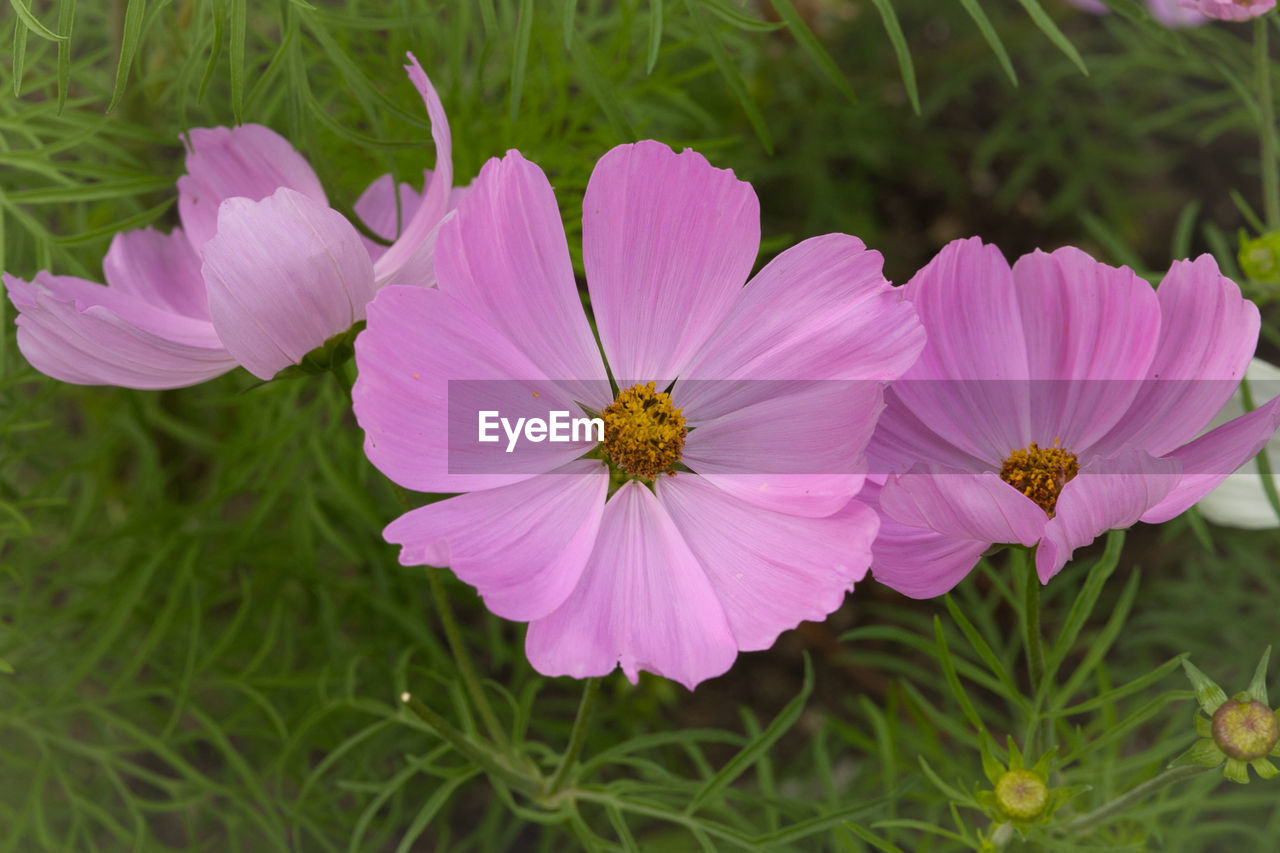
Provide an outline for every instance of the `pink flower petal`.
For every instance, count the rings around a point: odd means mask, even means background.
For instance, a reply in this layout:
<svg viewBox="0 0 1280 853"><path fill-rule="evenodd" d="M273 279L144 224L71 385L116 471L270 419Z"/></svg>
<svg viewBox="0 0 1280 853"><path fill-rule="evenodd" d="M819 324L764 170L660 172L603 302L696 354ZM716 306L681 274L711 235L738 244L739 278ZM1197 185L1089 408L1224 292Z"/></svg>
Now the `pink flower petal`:
<svg viewBox="0 0 1280 853"><path fill-rule="evenodd" d="M1146 522L1159 523L1172 518L1186 510L1259 452L1273 436L1280 425L1280 398L1277 398L1221 426L1169 454L1181 467L1182 477L1163 500L1146 511L1140 519Z"/></svg>
<svg viewBox="0 0 1280 853"><path fill-rule="evenodd" d="M692 690L699 682L727 671L737 655L736 643L722 607L702 567L653 493L635 480L624 485L607 503L595 549L578 585L565 603L550 615L530 622L525 649L534 668L545 675L602 676L619 666L634 684L641 669L675 680Z"/></svg>
<svg viewBox="0 0 1280 853"><path fill-rule="evenodd" d="M605 355L619 384L653 380L664 386L678 376L728 313L752 269L760 244L759 206L754 190L727 170L714 168L699 154L690 150L677 154L660 142L647 141L615 147L598 161L589 181L583 204L583 256L594 314Z"/></svg>
<svg viewBox="0 0 1280 853"><path fill-rule="evenodd" d="M248 124L237 127L194 128L187 133L186 174L178 179L179 200L178 206L184 232L197 253L216 232L219 207L223 200L237 196L256 201L271 195L280 187L288 187L327 207L328 202L319 180L305 159L280 135L262 125Z"/></svg>
<svg viewBox="0 0 1280 853"><path fill-rule="evenodd" d="M881 525L872 546L872 575L878 581L909 597L920 599L932 598L949 592L972 570L982 555L994 543L948 536L928 528L903 525L880 510ZM880 485L869 480L856 500L879 509Z"/></svg>
<svg viewBox="0 0 1280 853"><path fill-rule="evenodd" d="M1242 297L1238 287L1220 273L1212 256L1204 255L1194 261L1175 261L1156 291L1163 317L1159 347L1141 390L1127 416L1098 444L1097 452L1110 455L1125 447L1142 447L1154 456L1163 456L1194 438L1227 403L1245 372L1255 348L1260 325L1258 308Z"/></svg>
<svg viewBox="0 0 1280 853"><path fill-rule="evenodd" d="M867 250L859 239L841 233L812 238L782 252L748 283L724 320L682 374L678 388L687 379L816 380L895 380L914 363L924 345L924 332L910 303L883 278L881 254Z"/></svg>
<svg viewBox="0 0 1280 853"><path fill-rule="evenodd" d="M962 450L924 423L898 397L897 390L903 383L889 386L885 393L885 405L868 446L869 473L877 475L906 472L921 464L925 469L954 470L975 473L990 469L991 464Z"/></svg>
<svg viewBox="0 0 1280 853"><path fill-rule="evenodd" d="M1180 465L1174 460L1154 458L1142 451L1129 451L1117 457L1095 459L1081 469L1077 476L1065 484L1057 500L1055 517L1048 522L1036 553L1037 573L1042 583L1046 583L1064 567L1075 549L1087 545L1105 531L1133 526L1150 507L1157 506L1178 481Z"/></svg>
<svg viewBox="0 0 1280 853"><path fill-rule="evenodd" d="M222 347L210 323L186 317L149 305L136 297L83 280L40 273L32 284L7 274L2 278L18 314L17 345L29 362L44 374L75 384L110 385L144 389L176 388L200 383L235 368L235 362Z"/></svg>
<svg viewBox="0 0 1280 853"><path fill-rule="evenodd" d="M402 232L422 203L422 196L407 183L395 184L392 174L384 174L372 182L357 200L352 209L369 230L386 240L394 240ZM362 242L375 262L387 251L388 247L361 235ZM429 185L432 177L432 170L424 170L424 186ZM397 189L399 197L399 211L397 211Z"/></svg>
<svg viewBox="0 0 1280 853"><path fill-rule="evenodd" d="M991 471L978 474L962 473L913 473L889 476L880 493L880 508L884 515L904 525L929 528L948 536L985 542L1019 543L1030 546L1040 538L1048 519L1043 509Z"/></svg>
<svg viewBox="0 0 1280 853"><path fill-rule="evenodd" d="M117 292L131 295L159 309L167 309L181 315L206 321L210 318L199 258L180 229L176 229L169 235L148 228L116 234L103 261L104 276L108 286Z"/></svg>
<svg viewBox="0 0 1280 853"><path fill-rule="evenodd" d="M706 383L715 386L710 403L733 410L708 422L692 418L682 457L684 464L735 496L756 506L799 515L827 516L843 507L861 488L865 464L863 453L881 407L881 384L872 381L754 382L731 383L708 379ZM678 383L672 398L677 406L685 405L679 395L702 383Z"/></svg>
<svg viewBox="0 0 1280 853"><path fill-rule="evenodd" d="M578 460L557 471L508 486L464 494L412 510L391 523L383 533L388 542L403 545L399 558L402 565L450 566L459 578L475 587L491 611L504 618L525 621L543 617L562 604L576 585L595 543L605 505L609 480L606 468L598 461Z"/></svg>
<svg viewBox="0 0 1280 853"><path fill-rule="evenodd" d="M1067 247L1048 254L1037 251L1018 260L1012 269L1026 342L1029 372L1034 381L1029 385L1032 438L1045 447L1057 442L1078 454L1103 436L1128 410L1153 359L1160 336L1161 316L1155 291L1131 270L1101 264L1076 248Z"/></svg>
<svg viewBox="0 0 1280 853"><path fill-rule="evenodd" d="M450 128L440 98L413 54L408 52L409 63L405 67L411 81L423 98L431 124L436 156L434 175L425 184L420 204L393 245L377 259L374 270L379 286L395 283L429 286L432 282L424 277L431 275L431 258L434 247L433 233L449 209L453 178Z"/></svg>
<svg viewBox="0 0 1280 853"><path fill-rule="evenodd" d="M439 290L394 285L381 290L368 309L368 325L354 343L359 374L352 393L356 419L366 433L365 453L387 477L407 488L425 492L460 492L498 487L564 466L590 448L580 443L522 445L518 453L504 453L504 442L479 445L475 407L496 410L513 420L537 411L543 418L553 409L580 411L567 389L549 380L513 343L471 309Z"/></svg>
<svg viewBox="0 0 1280 853"><path fill-rule="evenodd" d="M655 492L709 578L741 651L769 649L782 631L796 627L802 620L821 621L840 606L847 591L864 576L871 561L871 543L879 524L874 510L856 501L849 501L843 509L826 518L804 518L760 509L729 496L695 475L678 475L655 483Z"/></svg>
<svg viewBox="0 0 1280 853"><path fill-rule="evenodd" d="M518 347L548 378L604 381L606 373L578 295L565 236L554 194L542 171L513 150L503 158L488 161L454 215L442 225L437 242L435 265L440 288L473 310ZM604 399L584 397L580 400L598 410L612 402L611 394Z"/></svg>
<svg viewBox="0 0 1280 853"><path fill-rule="evenodd" d="M308 352L365 317L365 306L374 295L373 267L355 229L341 214L291 189L282 188L260 202L237 197L226 200L221 208L217 234L205 244L203 272L214 326L228 351L258 378L269 379L286 366L299 363Z"/></svg>
<svg viewBox="0 0 1280 853"><path fill-rule="evenodd" d="M915 416L964 452L998 466L1012 450L1026 447L1031 440L1029 408L1024 381L1029 375L1025 336L1011 270L998 249L975 238L951 242L906 284L906 293L925 327L928 343L919 361L894 387L896 394Z"/></svg>

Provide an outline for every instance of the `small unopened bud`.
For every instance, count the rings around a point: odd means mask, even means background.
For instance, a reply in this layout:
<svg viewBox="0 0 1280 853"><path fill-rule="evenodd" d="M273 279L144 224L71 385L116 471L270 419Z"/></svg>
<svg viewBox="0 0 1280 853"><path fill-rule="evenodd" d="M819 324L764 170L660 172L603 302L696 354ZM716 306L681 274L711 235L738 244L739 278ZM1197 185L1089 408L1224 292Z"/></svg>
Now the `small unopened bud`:
<svg viewBox="0 0 1280 853"><path fill-rule="evenodd" d="M1275 713L1262 702L1255 700L1244 701L1229 699L1218 708L1212 718L1212 733L1214 742L1227 756L1244 761L1251 761L1268 755L1280 741L1280 724Z"/></svg>
<svg viewBox="0 0 1280 853"><path fill-rule="evenodd" d="M1022 769L1011 769L1000 775L995 787L995 794L998 807L1007 817L1017 820L1034 820L1045 810L1049 800L1049 791L1044 781L1033 771Z"/></svg>

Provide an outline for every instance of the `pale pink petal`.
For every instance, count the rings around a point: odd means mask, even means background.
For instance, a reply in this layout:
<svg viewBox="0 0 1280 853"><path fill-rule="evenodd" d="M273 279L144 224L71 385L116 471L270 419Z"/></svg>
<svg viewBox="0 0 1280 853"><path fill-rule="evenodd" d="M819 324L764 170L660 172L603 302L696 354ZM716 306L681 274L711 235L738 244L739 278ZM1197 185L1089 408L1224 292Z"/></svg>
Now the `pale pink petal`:
<svg viewBox="0 0 1280 853"><path fill-rule="evenodd" d="M421 202L398 238L388 250L378 258L374 272L379 286L391 283L415 284L426 287L432 283L422 278L430 273L430 261L435 242L429 239L449 209L453 178L450 128L440 98L413 54L408 52L409 63L405 67L411 81L423 99L430 119L436 155L434 173L424 186Z"/></svg>
<svg viewBox="0 0 1280 853"><path fill-rule="evenodd" d="M1048 519L1043 509L991 471L978 474L962 473L911 473L889 476L880 493L880 507L883 514L904 525L929 528L951 537L987 542L1018 543L1030 546L1040 538Z"/></svg>
<svg viewBox="0 0 1280 853"><path fill-rule="evenodd" d="M49 376L77 384L110 385L144 389L176 388L203 382L235 367L235 362L222 347L210 323L186 317L149 305L136 297L83 280L40 273L32 284L7 274L2 278L18 314L16 319L18 348L34 367Z"/></svg>
<svg viewBox="0 0 1280 853"><path fill-rule="evenodd" d="M863 454L881 407L881 383L870 381L787 382L782 380L732 383L706 379L715 389L707 395L714 408L730 408L728 413L708 421L692 418L681 462L740 499L768 509L802 515L825 516L837 511L861 488L865 464ZM677 384L672 400L678 407L684 404L679 394L699 388L700 381Z"/></svg>
<svg viewBox="0 0 1280 853"><path fill-rule="evenodd" d="M578 295L561 218L552 190L541 170L513 150L500 160L492 159L485 166L455 213L441 226L434 260L440 289L470 307L526 353L545 375L555 379L603 380L607 376ZM598 410L613 401L611 395L605 399L581 399Z"/></svg>
<svg viewBox="0 0 1280 853"><path fill-rule="evenodd" d="M618 665L634 684L641 669L678 681L691 690L701 681L726 672L737 656L736 642L716 593L698 561L653 493L635 480L624 485L607 503L595 548L577 587L563 605L550 615L530 622L526 643L527 656L535 669L546 675L568 675L579 678L606 675Z"/></svg>
<svg viewBox="0 0 1280 853"><path fill-rule="evenodd" d="M1261 450L1274 435L1280 424L1280 398L1276 398L1252 411L1221 426L1167 455L1181 466L1182 476L1166 497L1143 514L1142 520L1151 523L1163 522L1183 512Z"/></svg>
<svg viewBox="0 0 1280 853"><path fill-rule="evenodd" d="M352 209L368 229L385 240L392 241L403 231L421 204L422 196L407 183L395 184L392 174L384 174L372 182L356 201ZM375 263L387 251L388 247L361 235L361 239ZM430 183L432 175L431 170L424 170L424 187ZM399 209L397 210L397 189L399 198Z"/></svg>
<svg viewBox="0 0 1280 853"><path fill-rule="evenodd" d="M993 543L974 539L950 537L928 528L910 526L899 523L880 511L881 522L877 536L872 546L872 575L878 581L909 597L920 599L931 598L949 592L972 570L982 555ZM865 501L874 507L879 507L880 486L869 481L857 501Z"/></svg>
<svg viewBox="0 0 1280 853"><path fill-rule="evenodd" d="M714 168L699 154L689 149L678 154L659 142L647 141L615 147L599 160L589 181L583 204L583 257L595 319L606 357L619 384L653 380L665 385L677 377L728 313L748 277L760 245L759 205L753 189L728 170Z"/></svg>
<svg viewBox="0 0 1280 853"><path fill-rule="evenodd" d="M1067 247L1048 254L1037 251L1018 260L1012 269L1025 337L1029 372L1033 380L1029 387L1032 438L1044 447L1055 443L1078 452L1091 446L1124 416L1140 387L1155 354L1160 335L1161 315L1154 289L1131 270L1104 265L1076 248Z"/></svg>
<svg viewBox="0 0 1280 853"><path fill-rule="evenodd" d="M905 382L892 384L885 392L885 405L867 448L868 472L874 475L905 473L918 465L928 469L967 471L973 473L989 470L996 460L984 461L957 447L918 418L898 397L897 391Z"/></svg>
<svg viewBox="0 0 1280 853"><path fill-rule="evenodd" d="M895 380L914 363L924 345L924 332L910 303L883 278L881 254L867 250L859 239L841 233L811 238L781 253L748 282L726 318L681 375L680 388L687 379L818 380Z"/></svg>
<svg viewBox="0 0 1280 853"><path fill-rule="evenodd" d="M199 260L180 228L167 235L147 228L116 234L103 261L104 279L114 291L131 295L157 308L169 310L187 317L208 321L210 317Z"/></svg>
<svg viewBox="0 0 1280 853"><path fill-rule="evenodd" d="M998 249L975 238L951 242L906 284L906 292L927 332L928 343L919 361L894 388L900 400L921 420L965 453L998 465L1013 450L1026 447L1031 440L1029 408L1024 380L1029 374L1024 332L1011 270Z"/></svg>
<svg viewBox="0 0 1280 853"><path fill-rule="evenodd" d="M827 518L806 518L759 509L729 496L693 475L680 474L656 482L655 492L706 573L722 605L739 649L746 651L770 648L781 632L796 627L802 620L821 621L840 606L848 589L864 577L871 560L871 544L879 524L874 510L854 500Z"/></svg>
<svg viewBox="0 0 1280 853"><path fill-rule="evenodd" d="M203 272L214 326L228 351L258 378L269 379L286 366L299 363L306 354L365 317L365 306L375 293L371 263L354 227L339 213L286 187L259 201L231 197L221 207L217 234L205 244Z"/></svg>
<svg viewBox="0 0 1280 853"><path fill-rule="evenodd" d="M383 534L387 541L402 546L399 558L402 565L449 566L460 579L476 588L490 611L504 618L522 621L543 617L562 604L575 587L595 543L605 505L609 480L606 467L597 461L580 460L548 474L503 487L464 494L412 510L388 525Z"/></svg>
<svg viewBox="0 0 1280 853"><path fill-rule="evenodd" d="M186 174L178 179L178 208L184 232L197 254L217 230L218 212L223 199L242 197L255 201L271 195L280 187L287 187L307 196L323 206L328 204L323 188L307 161L282 136L262 125L249 124L236 127L194 128L187 133Z"/></svg>
<svg viewBox="0 0 1280 853"><path fill-rule="evenodd" d="M521 444L517 452L505 453L506 441L489 444L478 443L477 409L494 410L511 419L535 415L545 418L550 411L560 409L580 413L570 393L550 380L506 337L468 307L438 290L392 285L381 290L369 307L367 329L356 338L355 355L359 374L353 392L354 415L366 434L365 455L389 478L407 488L425 492L460 492L503 486L563 466L591 448L584 442Z"/></svg>
<svg viewBox="0 0 1280 853"><path fill-rule="evenodd" d="M1141 451L1129 451L1116 457L1095 459L1080 469L1079 473L1063 487L1056 504L1055 517L1048 522L1036 553L1037 574L1043 584L1057 574L1070 559L1073 551L1090 543L1105 531L1133 526L1151 507L1158 505L1179 480L1179 465L1175 460L1154 458Z"/></svg>
<svg viewBox="0 0 1280 853"><path fill-rule="evenodd" d="M1156 292L1163 318L1159 346L1142 388L1127 416L1098 444L1097 453L1111 455L1126 447L1140 447L1155 456L1163 456L1194 438L1227 403L1245 372L1255 348L1260 325L1258 308L1243 298L1237 285L1222 275L1211 255L1204 255L1194 261L1175 261Z"/></svg>

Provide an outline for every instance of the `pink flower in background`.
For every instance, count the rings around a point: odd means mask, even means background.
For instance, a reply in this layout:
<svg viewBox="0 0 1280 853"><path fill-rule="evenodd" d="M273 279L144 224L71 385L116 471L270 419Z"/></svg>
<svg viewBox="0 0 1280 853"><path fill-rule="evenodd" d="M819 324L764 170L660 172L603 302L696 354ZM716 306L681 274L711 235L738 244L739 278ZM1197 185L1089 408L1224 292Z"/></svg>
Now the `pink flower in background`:
<svg viewBox="0 0 1280 853"><path fill-rule="evenodd" d="M920 361L886 394L887 405L867 453L876 472L889 472L882 486L870 486L867 497L877 497L883 524L874 548L873 575L906 595L923 598L943 594L960 581L993 543L1037 544L1036 565L1042 583L1061 570L1074 551L1109 529L1170 519L1191 506L1261 448L1280 425L1280 398L1196 438L1228 400L1250 361L1259 331L1259 314L1209 256L1174 263L1156 291L1129 269L1106 266L1073 248L1024 256L1011 269L998 250L974 238L949 244L905 286L929 339Z"/></svg>
<svg viewBox="0 0 1280 853"><path fill-rule="evenodd" d="M240 365L266 380L364 318L365 307L377 288L394 281L430 285L435 228L450 207L452 176L449 130L440 100L412 54L408 73L427 105L437 152L437 172L427 173L421 197L406 185L400 185L402 232L388 249L362 237L342 215L331 209L313 169L284 138L262 125L193 129L189 134L186 173L178 181L180 226L167 236L150 228L117 234L103 263L106 285L41 271L31 282L6 274L3 279L17 312L17 345L35 368L61 381L152 389L181 387L210 379ZM396 190L389 175L374 181L354 206L374 232L388 238L396 236Z"/></svg>
<svg viewBox="0 0 1280 853"><path fill-rule="evenodd" d="M1182 0L1182 6L1194 9L1206 17L1226 21L1243 21L1260 16L1274 9L1276 5L1276 0Z"/></svg>
<svg viewBox="0 0 1280 853"><path fill-rule="evenodd" d="M1181 0L1147 0L1148 9L1156 20L1168 27L1184 27L1206 24L1209 20L1197 10L1194 5ZM1067 0L1074 6L1096 14L1104 14L1109 11L1105 5L1097 0Z"/></svg>
<svg viewBox="0 0 1280 853"><path fill-rule="evenodd" d="M355 342L359 377L352 397L370 461L397 483L416 491L464 493L404 514L384 531L406 565L450 566L501 617L529 622L526 650L533 667L548 675L605 675L618 666L634 683L641 668L693 686L728 669L739 650L767 649L786 628L830 614L867 568L877 523L873 510L852 499L864 481L863 451L881 406L884 383L900 375L918 356L924 337L913 312L882 276L880 256L849 235L815 237L785 251L747 282L759 247L759 204L751 187L690 150L678 154L654 141L615 147L596 164L583 203L583 258L600 342L618 385L616 396L582 306L554 193L540 169L515 152L489 162L440 233L436 256L438 291L390 286L370 304L368 327ZM497 454L493 469L459 474L450 437L450 414L461 379L518 391L520 410L600 412L606 424L605 443L533 444L529 453Z"/></svg>

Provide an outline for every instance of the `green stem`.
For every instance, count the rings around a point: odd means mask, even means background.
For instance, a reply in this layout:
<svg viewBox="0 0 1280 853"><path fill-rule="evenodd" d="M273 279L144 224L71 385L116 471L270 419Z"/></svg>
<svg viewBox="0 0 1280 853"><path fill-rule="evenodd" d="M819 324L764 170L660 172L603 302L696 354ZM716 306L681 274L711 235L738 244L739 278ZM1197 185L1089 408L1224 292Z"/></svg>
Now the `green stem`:
<svg viewBox="0 0 1280 853"><path fill-rule="evenodd" d="M1280 494L1277 490L1274 480L1268 453L1268 445L1264 445L1256 456L1254 460L1258 468L1264 492L1276 516L1280 520ZM1247 377L1241 381L1240 387L1243 407L1246 412L1256 409Z"/></svg>
<svg viewBox="0 0 1280 853"><path fill-rule="evenodd" d="M1041 688L1045 670L1045 661L1041 635L1040 602L1040 584L1034 558L1028 559L1024 553L1021 558L1025 566L1026 582L1024 605L1024 637L1026 648L1032 695L1038 693Z"/></svg>
<svg viewBox="0 0 1280 853"><path fill-rule="evenodd" d="M571 732L569 743L551 782L549 793L554 794L560 790L568 779L569 774L585 742L591 715L599 688L600 678L587 678L575 720Z"/></svg>
<svg viewBox="0 0 1280 853"><path fill-rule="evenodd" d="M417 716L429 725L443 740L486 772L518 790L530 795L537 795L542 785L541 778L528 775L508 766L501 757L483 745L477 743L454 727L444 717L422 702L408 693L403 693L400 698L402 703Z"/></svg>
<svg viewBox="0 0 1280 853"><path fill-rule="evenodd" d="M509 741L484 693L480 682L452 613L444 587L439 575L441 570L429 567L427 573L434 601L444 629L447 640L467 691L494 743L504 752L510 752Z"/></svg>
<svg viewBox="0 0 1280 853"><path fill-rule="evenodd" d="M350 403L352 396L353 382L347 374L345 363L331 367L330 371L341 388L346 402Z"/></svg>
<svg viewBox="0 0 1280 853"><path fill-rule="evenodd" d="M1262 188L1265 218L1268 230L1280 229L1280 173L1277 168L1274 101L1272 94L1268 37L1269 22L1265 16L1256 19L1254 44L1255 50L1256 82L1260 113L1260 124L1259 133Z"/></svg>
<svg viewBox="0 0 1280 853"><path fill-rule="evenodd" d="M1190 765L1170 768L1154 778L1131 789L1110 802L1092 811L1079 816L1062 825L1061 830L1069 834L1082 835L1094 829L1112 817L1125 811L1130 807L1168 786L1214 768Z"/></svg>

